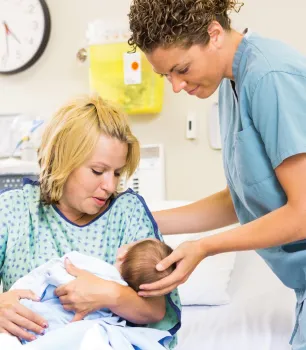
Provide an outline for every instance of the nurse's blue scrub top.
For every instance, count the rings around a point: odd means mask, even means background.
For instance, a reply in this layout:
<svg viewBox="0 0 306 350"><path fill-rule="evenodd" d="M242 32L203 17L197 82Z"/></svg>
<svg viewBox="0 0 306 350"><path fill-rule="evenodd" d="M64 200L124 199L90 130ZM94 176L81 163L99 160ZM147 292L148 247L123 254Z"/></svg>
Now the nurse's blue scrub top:
<svg viewBox="0 0 306 350"><path fill-rule="evenodd" d="M220 87L219 96L219 107L221 134L223 146L223 158L226 177L238 218L242 224L252 221L286 204L287 198L275 174L274 169L290 156L306 152L306 58L290 47L278 41L265 38L253 33L249 33L242 39L234 58L233 67L234 83L228 79L224 79ZM306 239L292 244L260 250L258 252L287 287L297 289L306 289Z"/></svg>

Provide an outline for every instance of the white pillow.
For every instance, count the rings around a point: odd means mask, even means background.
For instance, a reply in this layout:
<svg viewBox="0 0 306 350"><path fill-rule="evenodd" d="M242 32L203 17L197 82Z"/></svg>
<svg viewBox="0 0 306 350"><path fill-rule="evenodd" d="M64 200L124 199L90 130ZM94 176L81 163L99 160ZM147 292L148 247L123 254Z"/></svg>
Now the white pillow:
<svg viewBox="0 0 306 350"><path fill-rule="evenodd" d="M234 267L236 254L235 252L230 252L216 255L205 259L197 266L187 281L178 288L182 304L183 305L222 305L230 302L230 298L227 291L232 271ZM203 238L203 234L201 235L172 235L163 236L166 243L167 244L174 249L181 243L187 240Z"/></svg>
<svg viewBox="0 0 306 350"><path fill-rule="evenodd" d="M206 258L199 264L185 283L178 288L182 304L183 305L222 305L230 302L230 297L228 293L228 287L235 262L236 252L229 252ZM233 225L225 228L198 234L185 234L165 235L163 236L165 243L174 249L186 240L195 240L236 227L238 225ZM152 203L148 207L153 211L167 209L189 204L191 202L183 201L161 201Z"/></svg>

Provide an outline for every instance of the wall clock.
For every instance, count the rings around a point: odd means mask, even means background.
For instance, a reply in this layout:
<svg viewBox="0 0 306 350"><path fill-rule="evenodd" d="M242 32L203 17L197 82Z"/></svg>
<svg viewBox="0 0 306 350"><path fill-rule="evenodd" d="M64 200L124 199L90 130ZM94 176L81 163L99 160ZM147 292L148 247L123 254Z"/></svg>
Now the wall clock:
<svg viewBox="0 0 306 350"><path fill-rule="evenodd" d="M0 74L14 74L25 70L34 64L42 55L47 45L50 35L51 23L49 10L45 0L0 0Z"/></svg>

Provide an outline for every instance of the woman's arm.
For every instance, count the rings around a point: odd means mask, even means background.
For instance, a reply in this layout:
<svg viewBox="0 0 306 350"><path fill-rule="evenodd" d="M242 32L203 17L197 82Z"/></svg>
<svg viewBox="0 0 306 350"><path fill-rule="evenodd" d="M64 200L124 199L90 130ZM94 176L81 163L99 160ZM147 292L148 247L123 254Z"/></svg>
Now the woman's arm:
<svg viewBox="0 0 306 350"><path fill-rule="evenodd" d="M137 293L132 289L128 287L117 284L114 289L116 289L112 297L112 305L108 305L112 312L127 320L136 324L142 324L155 323L160 321L164 318L166 311L166 304L165 297L145 298L139 297Z"/></svg>
<svg viewBox="0 0 306 350"><path fill-rule="evenodd" d="M139 297L136 292L127 286L123 286L115 282L104 280L84 270L79 269L66 260L65 265L67 272L77 278L71 282L56 288L55 293L59 298L61 303L66 311L74 311L75 315L72 321L78 321L82 319L88 314L103 308L108 308L114 313L127 320L136 324L141 324L154 323L163 319L166 311L166 303L164 297L160 297L149 299Z"/></svg>
<svg viewBox="0 0 306 350"><path fill-rule="evenodd" d="M203 232L227 226L238 222L237 216L233 204L229 189L227 188L222 191L203 199L189 205L173 209L154 212L153 215L158 225L161 232L165 235L169 234L184 233Z"/></svg>

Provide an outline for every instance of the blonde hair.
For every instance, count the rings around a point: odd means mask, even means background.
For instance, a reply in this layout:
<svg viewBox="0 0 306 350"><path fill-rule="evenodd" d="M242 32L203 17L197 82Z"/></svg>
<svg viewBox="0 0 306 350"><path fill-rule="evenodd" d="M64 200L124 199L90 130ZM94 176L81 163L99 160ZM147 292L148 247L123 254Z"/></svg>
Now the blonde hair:
<svg viewBox="0 0 306 350"><path fill-rule="evenodd" d="M136 291L139 291L139 287L141 284L152 283L161 279L167 276L175 270L175 264L163 271L158 271L155 266L162 260L172 253L172 248L160 241L147 239L136 244L129 249L121 266L121 273L122 277L128 284L132 288Z"/></svg>
<svg viewBox="0 0 306 350"><path fill-rule="evenodd" d="M58 203L62 196L63 192L63 188L71 172L82 165L91 155L101 134L114 138L128 145L127 163L121 174L130 177L138 166L140 154L139 142L130 130L126 116L120 109L98 96L86 96L75 100L68 103L58 110L50 121L43 134L41 145L38 151L38 159L41 170L40 175L41 199L43 203L48 204Z"/></svg>

